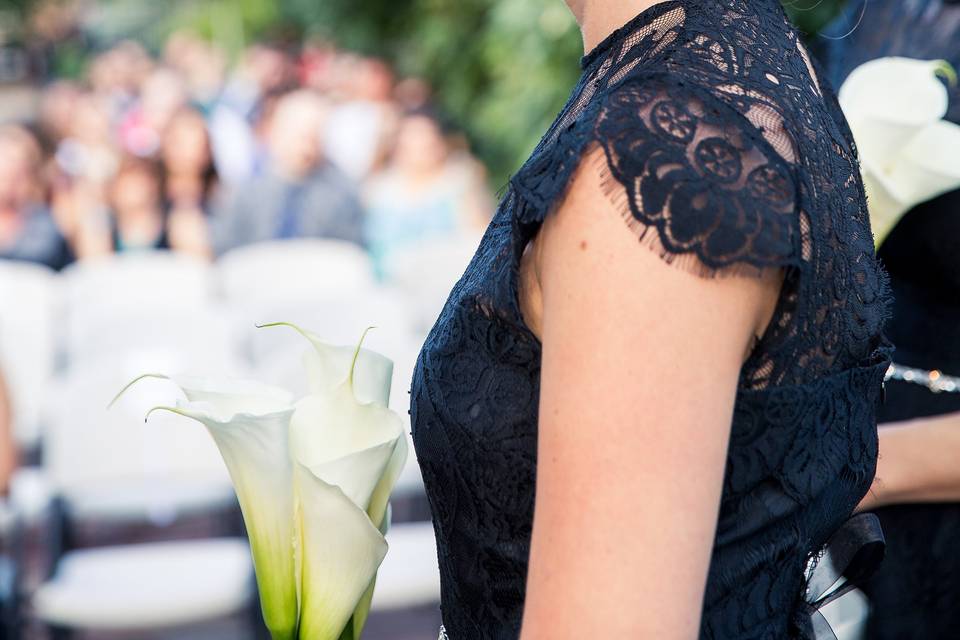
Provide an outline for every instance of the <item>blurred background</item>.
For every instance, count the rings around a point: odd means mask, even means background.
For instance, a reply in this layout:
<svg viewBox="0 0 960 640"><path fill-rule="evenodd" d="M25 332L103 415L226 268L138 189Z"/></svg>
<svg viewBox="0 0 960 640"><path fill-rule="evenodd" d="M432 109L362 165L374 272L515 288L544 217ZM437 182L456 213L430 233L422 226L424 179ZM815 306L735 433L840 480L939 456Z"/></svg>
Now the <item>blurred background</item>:
<svg viewBox="0 0 960 640"><path fill-rule="evenodd" d="M105 405L124 383L144 372L212 374L255 378L303 392L302 340L288 329L254 329L255 322L294 321L335 343L354 344L365 326L377 325L367 344L396 360L392 408L406 417L410 376L419 347L492 216L497 194L549 124L579 75L580 34L561 0L29 0L0 0L0 492L0 638L111 638L218 639L262 637L249 556L237 505L217 451L202 427L171 416L143 421L143 408L176 400L176 392L162 381L144 382L108 413ZM433 532L413 455L396 491L390 553L381 571L366 638L402 640L437 636L439 591ZM788 6L806 33L813 33L840 9L837 1Z"/></svg>

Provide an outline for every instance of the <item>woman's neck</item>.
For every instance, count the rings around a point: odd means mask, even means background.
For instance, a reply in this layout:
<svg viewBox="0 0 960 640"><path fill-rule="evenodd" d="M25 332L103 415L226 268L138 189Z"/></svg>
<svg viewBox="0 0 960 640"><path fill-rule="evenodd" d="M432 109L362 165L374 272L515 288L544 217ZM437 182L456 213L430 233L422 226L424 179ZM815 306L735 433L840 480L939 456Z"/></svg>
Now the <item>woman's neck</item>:
<svg viewBox="0 0 960 640"><path fill-rule="evenodd" d="M587 54L614 31L628 22L644 10L664 0L566 0L580 27L584 44L584 50Z"/></svg>

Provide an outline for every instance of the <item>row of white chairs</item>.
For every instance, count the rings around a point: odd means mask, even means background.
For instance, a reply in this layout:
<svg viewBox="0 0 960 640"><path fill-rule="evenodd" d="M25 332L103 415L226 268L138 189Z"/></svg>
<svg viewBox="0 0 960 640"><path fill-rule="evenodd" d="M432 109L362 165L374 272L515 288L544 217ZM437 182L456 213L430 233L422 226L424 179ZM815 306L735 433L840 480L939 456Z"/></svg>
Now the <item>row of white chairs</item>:
<svg viewBox="0 0 960 640"><path fill-rule="evenodd" d="M364 327L374 324L380 328L369 337L370 345L402 358L421 341L467 261L474 241L424 247L398 262L401 276L390 287L376 284L368 255L353 244L330 240L295 240L270 242L237 249L211 265L190 258L166 252L115 256L76 264L57 275L39 266L0 261L0 365L6 373L16 407L18 440L27 447L38 442L40 401L53 372L81 368L89 362L120 354L146 353L158 359L163 355L175 366L189 354L214 372L239 370L237 359L275 374L295 342L278 331L255 331L255 324L280 320L298 322L336 343L354 343Z"/></svg>
<svg viewBox="0 0 960 640"><path fill-rule="evenodd" d="M432 273L416 275L412 267L407 286L384 287L375 282L365 253L344 243L311 240L270 243L241 249L210 265L171 254L124 256L76 265L57 275L26 265L0 262L0 365L12 390L21 444L42 443L43 469L25 471L15 480L12 499L23 512L43 512L39 505L52 494L69 504L72 516L98 522L147 521L161 525L185 514L211 512L233 504L232 492L220 456L202 427L172 415L156 414L144 425L142 407L176 401L174 387L157 380L137 386L108 413L106 403L122 385L143 372L192 373L252 377L302 393L305 389L300 359L307 344L289 328L255 329L259 322L288 321L306 326L334 343L353 344L368 324L380 327L368 336L367 345L390 356L396 363L391 406L406 418L410 377L425 327L437 313L446 293L425 294L433 282L447 290L466 265L466 251L456 263L424 265ZM37 619L61 627L106 629L190 624L234 612L251 602L252 574L245 540L224 538L74 550L59 559L56 573L34 594L30 605ZM389 535L391 550L380 573L374 609L392 609L436 602L439 597L435 544L429 523L398 523ZM423 493L419 470L412 454L398 487L398 496Z"/></svg>

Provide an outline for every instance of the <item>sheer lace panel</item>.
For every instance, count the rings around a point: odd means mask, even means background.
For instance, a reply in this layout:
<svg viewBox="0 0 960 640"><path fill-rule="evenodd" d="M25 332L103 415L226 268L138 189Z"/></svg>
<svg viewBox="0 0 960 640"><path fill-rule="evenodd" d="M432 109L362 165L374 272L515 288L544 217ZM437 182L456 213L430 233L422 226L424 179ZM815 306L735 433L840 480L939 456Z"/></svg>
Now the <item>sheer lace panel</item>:
<svg viewBox="0 0 960 640"><path fill-rule="evenodd" d="M791 168L753 124L707 92L700 91L679 79L636 77L618 87L609 97L595 122L596 140L605 152L599 167L607 193L619 205L630 227L644 240L654 244L667 261L684 260L693 269L710 276L720 269L740 266L755 274L765 267L797 266L800 255L796 187Z"/></svg>

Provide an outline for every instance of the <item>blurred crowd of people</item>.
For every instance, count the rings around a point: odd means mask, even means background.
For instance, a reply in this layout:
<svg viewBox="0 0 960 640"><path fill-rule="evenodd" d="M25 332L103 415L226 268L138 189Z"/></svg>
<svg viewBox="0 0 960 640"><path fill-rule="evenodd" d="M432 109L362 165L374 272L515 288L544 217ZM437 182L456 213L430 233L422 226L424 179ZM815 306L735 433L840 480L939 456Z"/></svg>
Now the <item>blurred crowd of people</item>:
<svg viewBox="0 0 960 640"><path fill-rule="evenodd" d="M464 137L451 130L430 104L430 87L417 78L398 79L386 62L341 51L326 43L308 43L296 48L260 43L248 47L231 66L222 50L191 33L173 33L158 56L151 56L140 44L126 40L92 57L81 81L55 79L38 89L37 121L0 124L0 257L34 261L58 269L76 260L145 249L167 249L208 259L235 247L264 240L295 237L332 237L366 246L381 277L389 280L392 256L425 240L478 233L489 219L492 203L483 167L470 155Z"/></svg>

